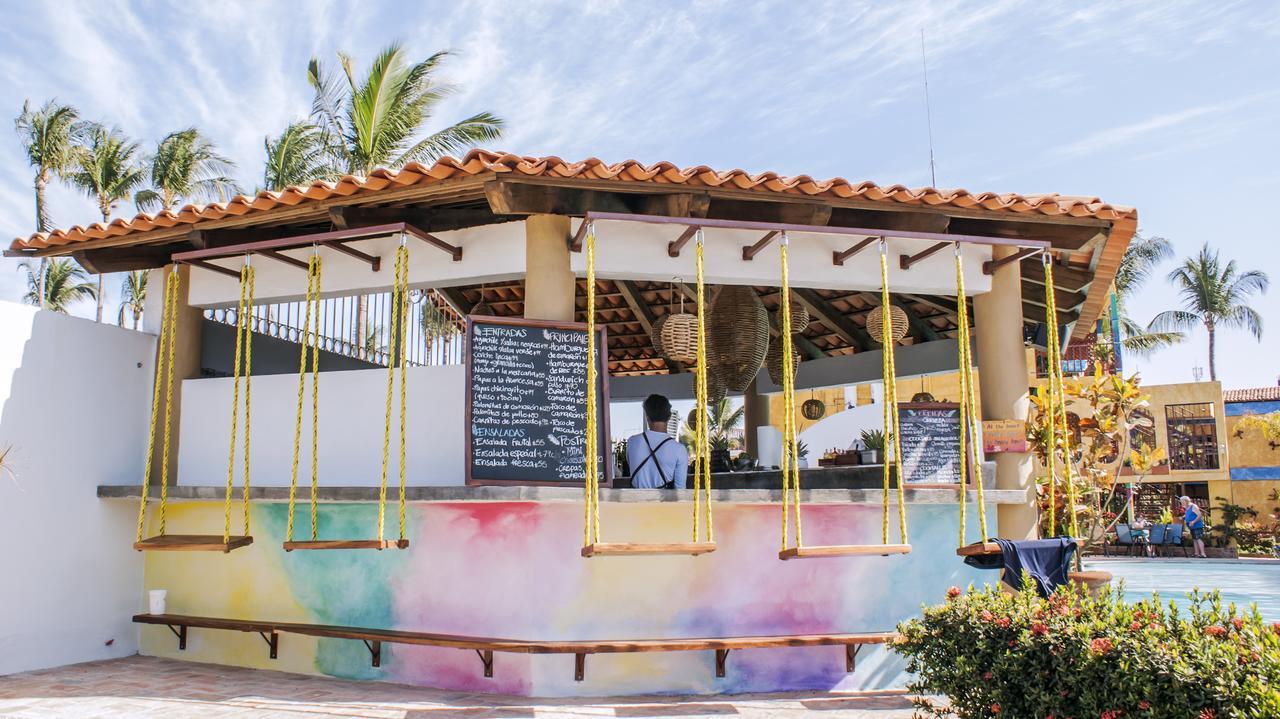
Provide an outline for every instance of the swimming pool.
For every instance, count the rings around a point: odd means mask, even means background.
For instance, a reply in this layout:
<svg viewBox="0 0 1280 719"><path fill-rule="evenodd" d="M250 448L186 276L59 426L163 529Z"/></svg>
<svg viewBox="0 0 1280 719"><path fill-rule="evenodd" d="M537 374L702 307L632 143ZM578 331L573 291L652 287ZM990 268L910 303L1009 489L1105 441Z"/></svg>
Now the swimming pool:
<svg viewBox="0 0 1280 719"><path fill-rule="evenodd" d="M1126 600L1133 601L1148 597L1158 590L1163 601L1175 600L1181 606L1187 606L1187 592L1196 587L1203 591L1216 589L1221 592L1224 602L1234 602L1240 609L1246 609L1250 603L1256 603L1264 618L1280 622L1280 562L1227 562L1162 558L1153 560L1103 559L1086 559L1084 568L1108 571L1114 575L1116 582L1123 580Z"/></svg>

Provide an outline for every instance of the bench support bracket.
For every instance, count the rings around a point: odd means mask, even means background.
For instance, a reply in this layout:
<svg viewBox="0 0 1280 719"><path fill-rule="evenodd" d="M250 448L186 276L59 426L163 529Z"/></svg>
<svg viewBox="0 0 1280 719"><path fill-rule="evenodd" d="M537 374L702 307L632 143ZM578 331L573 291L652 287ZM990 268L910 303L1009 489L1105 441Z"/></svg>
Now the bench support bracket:
<svg viewBox="0 0 1280 719"><path fill-rule="evenodd" d="M845 646L846 664L846 672L851 674L855 672L856 666L856 660L858 653L862 650L862 645L846 644Z"/></svg>
<svg viewBox="0 0 1280 719"><path fill-rule="evenodd" d="M575 681L579 682L584 681L585 675L585 663L586 653L575 653Z"/></svg>
<svg viewBox="0 0 1280 719"><path fill-rule="evenodd" d="M375 641L363 640L362 641L371 654L371 667L380 667L381 663L381 641L373 640Z"/></svg>
<svg viewBox="0 0 1280 719"><path fill-rule="evenodd" d="M269 633L261 631L257 632L267 644L269 648L269 659L276 659L278 655L279 634L274 630Z"/></svg>
<svg viewBox="0 0 1280 719"><path fill-rule="evenodd" d="M475 649L476 652L482 662L484 677L489 678L493 677L493 650L483 650Z"/></svg>
<svg viewBox="0 0 1280 719"><path fill-rule="evenodd" d="M178 639L178 650L185 650L187 643L187 633L188 627L185 625L178 625L176 626L171 624L167 625L170 630Z"/></svg>
<svg viewBox="0 0 1280 719"><path fill-rule="evenodd" d="M715 669L717 678L724 678L726 675L726 662L730 649L716 649L716 665Z"/></svg>

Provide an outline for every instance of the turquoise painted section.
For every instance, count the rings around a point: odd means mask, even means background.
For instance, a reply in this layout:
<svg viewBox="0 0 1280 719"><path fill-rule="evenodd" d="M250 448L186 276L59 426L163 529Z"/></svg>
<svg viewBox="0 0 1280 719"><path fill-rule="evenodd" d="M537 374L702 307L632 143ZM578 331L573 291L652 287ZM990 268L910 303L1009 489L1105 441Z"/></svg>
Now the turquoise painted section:
<svg viewBox="0 0 1280 719"><path fill-rule="evenodd" d="M1248 414L1267 414L1273 412L1280 412L1280 401L1260 401L1258 402L1240 402L1226 403L1224 406L1226 416L1242 416Z"/></svg>
<svg viewBox="0 0 1280 719"><path fill-rule="evenodd" d="M148 557L148 586L182 587L171 595L170 612L527 639L635 639L883 631L920 612L921 604L941 602L948 586L994 581L997 576L967 567L954 554L958 531L955 505L910 505L910 555L779 560L781 507L761 504L717 505L715 517L717 552L698 557L581 557L583 508L574 502L500 503L411 503L408 514L409 550L282 551L287 525L287 504L259 504L254 507L254 544L225 557ZM371 669L366 647L353 640L306 640L285 635L278 664L345 678L384 679L449 689L549 696L649 693L711 693L810 689L841 690L894 688L905 685L904 663L886 647L868 647L859 657L857 673L846 675L842 647L820 647L734 651L726 678L715 678L713 651L588 656L586 682L574 682L572 655L496 655L494 678L484 679L475 653L452 649L384 645L383 668ZM674 503L605 503L602 520L604 541L679 541L689 537L692 506ZM880 543L882 507L869 505L812 505L803 509L805 545ZM344 503L321 505L320 538L368 538L376 533L376 505ZM205 632L187 655L203 661L264 666L260 648L230 632ZM221 523L221 506L198 504L180 505L170 521L185 526ZM144 645L148 652L178 657L162 634L150 633ZM310 538L309 510L300 505L294 536ZM977 539L977 507L969 507L969 542ZM395 505L388 508L387 537L397 536ZM890 512L890 542L898 541L896 512Z"/></svg>
<svg viewBox="0 0 1280 719"><path fill-rule="evenodd" d="M1232 467L1230 470L1230 478L1235 481L1266 480L1280 480L1280 466L1274 466L1270 467Z"/></svg>

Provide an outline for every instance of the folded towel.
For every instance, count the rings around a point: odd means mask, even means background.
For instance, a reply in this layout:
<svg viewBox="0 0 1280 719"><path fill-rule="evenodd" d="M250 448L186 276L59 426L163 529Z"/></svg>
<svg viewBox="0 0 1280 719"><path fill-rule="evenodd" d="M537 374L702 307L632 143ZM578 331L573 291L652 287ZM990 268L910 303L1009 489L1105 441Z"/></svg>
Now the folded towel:
<svg viewBox="0 0 1280 719"><path fill-rule="evenodd" d="M1059 587L1067 585L1070 564L1077 547L1074 540L1068 536L1048 539L1014 541L1002 539L995 539L1001 550L1000 555L972 556L965 559L966 564L981 569L1004 569L1002 579L1015 589L1021 589L1024 571L1031 577L1040 596L1047 597Z"/></svg>

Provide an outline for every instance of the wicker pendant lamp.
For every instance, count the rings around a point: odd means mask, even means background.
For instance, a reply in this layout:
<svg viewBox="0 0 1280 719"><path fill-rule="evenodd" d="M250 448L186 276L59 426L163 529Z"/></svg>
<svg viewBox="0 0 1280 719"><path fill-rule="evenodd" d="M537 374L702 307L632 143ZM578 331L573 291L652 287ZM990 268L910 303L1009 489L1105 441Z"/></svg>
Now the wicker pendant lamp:
<svg viewBox="0 0 1280 719"><path fill-rule="evenodd" d="M896 305L890 305L891 336L894 342L902 340L908 332L908 319L905 311ZM877 306L867 314L866 323L866 329L873 339L879 342L883 335L884 312L882 306Z"/></svg>
<svg viewBox="0 0 1280 719"><path fill-rule="evenodd" d="M798 299L795 293L791 291L789 301L790 313L790 326L793 334L798 334L803 332L807 328L811 321L810 314L808 310ZM783 326L781 314L781 307L774 314L776 326L780 332Z"/></svg>
<svg viewBox="0 0 1280 719"><path fill-rule="evenodd" d="M679 293L680 299L678 312L674 305L674 297L677 292L673 286L671 299L672 305L671 311L654 325L654 333L656 337L654 344L660 354L670 360L686 365L694 365L697 361L697 316L685 311L683 293ZM676 277L676 282L681 281Z"/></svg>
<svg viewBox="0 0 1280 719"><path fill-rule="evenodd" d="M781 338L772 338L766 356L764 364L770 379L775 385L781 386L783 379L783 343ZM798 368L802 357L793 344L792 358L793 362L793 368Z"/></svg>
<svg viewBox="0 0 1280 719"><path fill-rule="evenodd" d="M652 326L650 334L651 343L657 355L661 357L668 357L662 342L661 332L664 325L671 315L665 315L655 320Z"/></svg>
<svg viewBox="0 0 1280 719"><path fill-rule="evenodd" d="M808 420L815 421L821 419L826 414L826 407L823 402L815 398L811 398L802 403L801 408L801 413L804 418Z"/></svg>
<svg viewBox="0 0 1280 719"><path fill-rule="evenodd" d="M754 289L748 286L724 286L711 309L707 336L712 364L729 391L745 391L762 366L769 344L769 330L768 313Z"/></svg>

